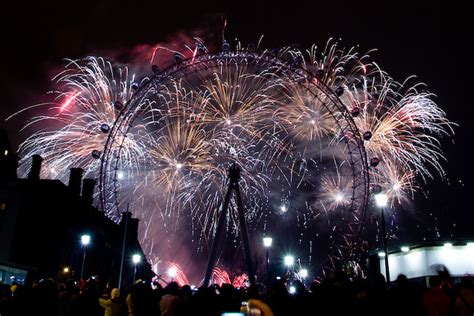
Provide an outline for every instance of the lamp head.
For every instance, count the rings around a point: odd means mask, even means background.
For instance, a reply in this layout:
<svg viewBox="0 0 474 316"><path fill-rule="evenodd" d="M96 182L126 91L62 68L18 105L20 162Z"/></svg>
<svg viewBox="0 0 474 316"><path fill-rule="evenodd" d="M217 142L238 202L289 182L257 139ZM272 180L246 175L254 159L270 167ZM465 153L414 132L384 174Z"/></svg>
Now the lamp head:
<svg viewBox="0 0 474 316"><path fill-rule="evenodd" d="M81 244L85 246L87 246L90 242L91 238L90 235L85 235L87 234L81 236Z"/></svg>
<svg viewBox="0 0 474 316"><path fill-rule="evenodd" d="M284 261L285 265L289 267L292 266L293 266L294 262L294 257L290 255L288 255L284 257Z"/></svg>
<svg viewBox="0 0 474 316"><path fill-rule="evenodd" d="M271 247L272 243L272 238L270 237L264 237L263 240L264 246L268 248L269 247Z"/></svg>
<svg viewBox="0 0 474 316"><path fill-rule="evenodd" d="M378 207L386 207L388 203L388 195L384 193L379 193L374 196L376 203Z"/></svg>
<svg viewBox="0 0 474 316"><path fill-rule="evenodd" d="M140 263L141 259L141 255L137 254L135 254L132 256L132 260L134 264L136 264Z"/></svg>

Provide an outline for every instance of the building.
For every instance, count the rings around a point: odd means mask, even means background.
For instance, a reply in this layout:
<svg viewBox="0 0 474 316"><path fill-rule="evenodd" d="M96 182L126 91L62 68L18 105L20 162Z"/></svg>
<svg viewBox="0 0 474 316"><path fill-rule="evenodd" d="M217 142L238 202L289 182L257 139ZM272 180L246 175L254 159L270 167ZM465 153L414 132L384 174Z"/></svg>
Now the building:
<svg viewBox="0 0 474 316"><path fill-rule="evenodd" d="M410 279L418 279L428 285L428 280L430 276L438 275L439 271L447 270L451 276L457 278L469 275L474 275L474 242L465 241L447 242L440 242L426 242L409 245L404 245L398 248L391 248L388 252L388 260L390 276L390 281L395 281L400 274L404 274ZM372 253L372 259L373 269L386 276L385 265L385 253L382 251Z"/></svg>
<svg viewBox="0 0 474 316"><path fill-rule="evenodd" d="M85 279L96 274L102 281L117 285L123 260L122 288L133 282L135 267L131 259L133 254L138 254L145 258L137 238L139 220L132 217L130 212L124 212L120 224L115 223L92 205L95 183L95 179L82 179L83 169L75 168L71 169L68 186L58 180L40 179L42 157L33 155L29 176L25 179L17 178L16 170L18 163L18 158L12 151L5 131L0 130L0 282L9 283L13 281L30 283L35 279L50 277L61 280L72 278L78 279L82 268ZM143 259L137 266L137 277L149 279L153 276L150 265ZM81 236L86 234L92 238L88 246L81 245ZM123 253L125 226L127 226L125 249Z"/></svg>

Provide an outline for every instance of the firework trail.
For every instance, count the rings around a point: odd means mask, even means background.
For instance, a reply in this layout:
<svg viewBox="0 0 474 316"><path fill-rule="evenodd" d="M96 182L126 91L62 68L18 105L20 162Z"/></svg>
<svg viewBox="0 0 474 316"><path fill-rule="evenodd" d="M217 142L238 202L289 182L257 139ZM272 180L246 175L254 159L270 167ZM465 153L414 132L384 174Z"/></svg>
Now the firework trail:
<svg viewBox="0 0 474 316"><path fill-rule="evenodd" d="M213 284L217 284L220 286L222 286L224 284L232 284L232 282L230 280L228 273L224 270L221 269L215 266L212 272L211 279Z"/></svg>

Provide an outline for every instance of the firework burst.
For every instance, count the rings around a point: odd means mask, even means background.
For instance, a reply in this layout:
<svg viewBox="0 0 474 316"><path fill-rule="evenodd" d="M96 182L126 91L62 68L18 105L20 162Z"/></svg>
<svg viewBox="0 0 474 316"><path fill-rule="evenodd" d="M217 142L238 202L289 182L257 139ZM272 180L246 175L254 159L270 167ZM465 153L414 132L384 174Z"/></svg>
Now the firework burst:
<svg viewBox="0 0 474 316"><path fill-rule="evenodd" d="M416 177L433 177L433 169L443 176L442 157L438 137L452 132L452 125L428 93L418 91L420 86L405 88L368 61L368 55L359 55L354 48L343 49L329 42L321 52L314 46L307 52L287 48L273 53L238 48L234 53L225 42L222 53L210 54L200 42L195 48L187 47L185 55L174 51L176 64L162 71L154 69L154 75L139 82L123 67L116 67L101 58L89 58L79 61L69 61L65 70L54 79L58 86L53 103L49 104L47 114L34 117L27 126L42 126L19 147L23 156L42 154L50 176L64 180L66 172L70 167L81 167L101 179L101 201L105 212L116 220L125 204L131 202L143 224L140 237L148 256L156 258L172 250L174 237L200 241L192 246L203 251L214 233L227 182L227 169L234 162L242 169L240 184L245 201L246 218L254 230L267 227L270 215L277 213L296 214L297 219L304 218L304 228L330 223L330 249L337 248L338 258L342 257L343 249L349 249L363 222L370 183L379 185L390 194L392 206L405 201L417 188ZM235 211L235 203L231 202L228 230L232 236L238 235L238 221ZM333 218L347 211L343 221ZM279 212L283 201L286 212ZM315 225L306 224L309 218Z"/></svg>
<svg viewBox="0 0 474 316"><path fill-rule="evenodd" d="M354 89L347 98L351 100L351 108L361 112L354 120L360 131L364 136L366 149L369 157L376 158L381 162L380 167L387 166L387 176L394 173L390 164L397 164L398 168L411 171L423 177L433 177L432 167L444 178L444 172L440 162L444 159L440 147L439 136L451 133L453 124L447 120L444 112L433 102L431 94L417 91L416 86L405 89L407 93L399 92L404 89L402 85L381 73L379 81L373 80L372 86L364 85L361 90Z"/></svg>
<svg viewBox="0 0 474 316"><path fill-rule="evenodd" d="M114 68L111 63L101 58L90 57L79 61L68 60L65 70L52 79L59 88L51 93L55 95L54 102L31 107L29 109L46 106L48 115L34 116L25 127L34 126L41 126L39 130L31 135L21 144L19 149L20 155L24 157L21 162L25 169L30 156L37 153L43 157L45 166L42 176L63 179L71 167L82 167L87 174L96 175L100 165L100 157L106 141L108 133L115 122L122 106L132 96L133 75L129 79L128 69L124 67ZM142 153L142 138L147 136L139 132L126 138L122 135L117 135L117 140L124 144L123 154L127 161L132 162L137 161Z"/></svg>

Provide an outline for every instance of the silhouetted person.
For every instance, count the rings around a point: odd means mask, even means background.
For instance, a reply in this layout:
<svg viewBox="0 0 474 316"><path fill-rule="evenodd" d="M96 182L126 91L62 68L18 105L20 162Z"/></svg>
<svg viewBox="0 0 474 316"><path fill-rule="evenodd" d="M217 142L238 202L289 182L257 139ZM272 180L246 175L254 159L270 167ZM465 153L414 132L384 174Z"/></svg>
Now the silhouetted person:
<svg viewBox="0 0 474 316"><path fill-rule="evenodd" d="M128 316L145 316L152 315L158 312L155 307L156 305L153 304L153 292L150 286L149 286L140 280L138 280L131 288L126 300L128 309Z"/></svg>
<svg viewBox="0 0 474 316"><path fill-rule="evenodd" d="M180 299L176 307L174 315L177 316L182 316L193 315L194 312L192 304L192 300L193 292L190 286L188 285L183 285L185 286L181 287L180 294Z"/></svg>
<svg viewBox="0 0 474 316"><path fill-rule="evenodd" d="M265 302L269 305L275 316L280 316L293 315L291 310L289 293L288 292L285 284L283 280L278 280L271 286L270 294L266 297Z"/></svg>
<svg viewBox="0 0 474 316"><path fill-rule="evenodd" d="M474 281L473 277L465 277L461 279L460 288L455 302L457 311L459 316L470 316L474 315Z"/></svg>
<svg viewBox="0 0 474 316"><path fill-rule="evenodd" d="M59 315L58 296L58 292L56 283L51 279L43 279L34 285L29 295L28 300L29 301L28 308L29 310L28 315Z"/></svg>
<svg viewBox="0 0 474 316"><path fill-rule="evenodd" d="M368 294L369 302L369 315L380 315L381 311L385 311L386 314L388 311L386 287L386 281L384 276L379 273L374 279L372 284L369 284L369 290Z"/></svg>
<svg viewBox="0 0 474 316"><path fill-rule="evenodd" d="M389 313L392 315L419 315L423 314L423 308L421 302L422 293L422 289L414 284L412 284L404 274L400 274L397 278L393 285L388 292L388 298L390 302L389 307Z"/></svg>
<svg viewBox="0 0 474 316"><path fill-rule="evenodd" d="M450 316L450 312L451 298L447 291L442 284L443 282L440 276L439 275L435 276L430 276L429 281L430 288L426 290L424 294L422 299L425 312L427 316Z"/></svg>
<svg viewBox="0 0 474 316"><path fill-rule="evenodd" d="M59 316L79 316L80 307L77 305L80 303L79 298L79 294L80 290L74 281L70 279L70 280L66 281L65 288L59 295L58 299L59 301Z"/></svg>
<svg viewBox="0 0 474 316"><path fill-rule="evenodd" d="M120 298L120 292L118 288L113 288L110 294L105 294L100 298L99 299L99 303L102 308L104 308L104 316L121 316L123 312L124 308L123 304Z"/></svg>
<svg viewBox="0 0 474 316"><path fill-rule="evenodd" d="M194 294L192 298L192 305L194 309L194 313L197 315L216 315L218 310L217 301L217 296L214 287L201 286Z"/></svg>
<svg viewBox="0 0 474 316"><path fill-rule="evenodd" d="M173 316L176 309L180 299L180 290L179 285L175 282L170 282L165 288L165 293L162 297L160 303L161 316Z"/></svg>
<svg viewBox="0 0 474 316"><path fill-rule="evenodd" d="M308 310L312 310L312 304L310 304L310 298L309 294L304 285L301 281L298 280L293 283L293 285L295 288L295 292L292 296L292 313L295 315L303 315L308 314Z"/></svg>

